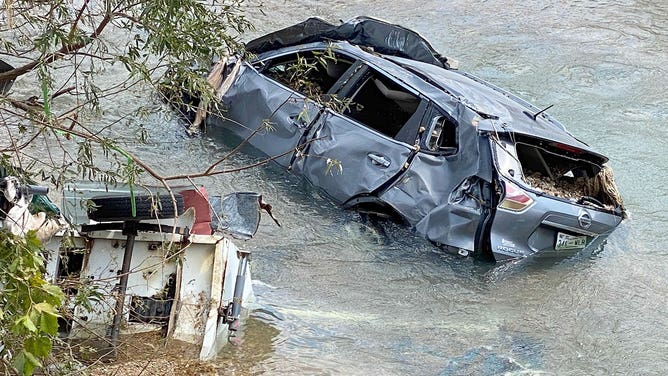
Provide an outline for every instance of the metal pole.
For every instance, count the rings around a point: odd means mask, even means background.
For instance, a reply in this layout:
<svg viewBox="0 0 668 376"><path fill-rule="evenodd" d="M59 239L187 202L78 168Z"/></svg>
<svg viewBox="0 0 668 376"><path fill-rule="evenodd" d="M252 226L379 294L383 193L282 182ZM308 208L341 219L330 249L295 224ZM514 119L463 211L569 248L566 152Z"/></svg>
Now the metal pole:
<svg viewBox="0 0 668 376"><path fill-rule="evenodd" d="M235 286L231 312L230 313L228 328L232 331L238 330L240 322L239 319L242 303L248 259L248 253L241 252L240 254L241 258L239 264Z"/></svg>
<svg viewBox="0 0 668 376"><path fill-rule="evenodd" d="M122 318L129 273L133 250L136 233L135 222L131 221L124 222L123 233L127 236L120 277L117 294L115 311L112 325L110 338L113 348L114 356L116 356L116 351L118 344L118 340Z"/></svg>

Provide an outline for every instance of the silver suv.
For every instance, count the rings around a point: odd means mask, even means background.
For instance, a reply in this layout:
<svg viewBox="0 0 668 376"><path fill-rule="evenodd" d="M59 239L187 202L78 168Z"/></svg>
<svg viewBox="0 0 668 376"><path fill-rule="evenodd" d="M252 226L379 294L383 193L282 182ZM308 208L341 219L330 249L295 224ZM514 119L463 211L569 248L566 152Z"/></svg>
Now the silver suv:
<svg viewBox="0 0 668 376"><path fill-rule="evenodd" d="M457 69L454 61L437 53L426 40L413 31L375 19L360 17L336 26L315 18L248 42L246 58L230 59L209 76L221 92L220 104L206 122L208 132L230 131L296 174L301 175L344 207L399 218L411 225L417 233L455 253L504 260L538 254L566 255L599 246L623 219L624 210L605 157L592 150L542 110L501 89Z"/></svg>

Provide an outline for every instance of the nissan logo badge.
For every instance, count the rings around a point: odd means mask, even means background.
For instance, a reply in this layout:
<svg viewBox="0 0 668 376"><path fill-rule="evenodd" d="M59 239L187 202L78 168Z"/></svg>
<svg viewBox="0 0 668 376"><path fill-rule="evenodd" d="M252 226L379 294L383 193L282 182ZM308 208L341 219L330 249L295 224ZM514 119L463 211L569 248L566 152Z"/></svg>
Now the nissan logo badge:
<svg viewBox="0 0 668 376"><path fill-rule="evenodd" d="M588 229L591 225L592 221L591 217L589 213L585 211L583 211L579 214L578 218L578 222L580 227L584 229Z"/></svg>

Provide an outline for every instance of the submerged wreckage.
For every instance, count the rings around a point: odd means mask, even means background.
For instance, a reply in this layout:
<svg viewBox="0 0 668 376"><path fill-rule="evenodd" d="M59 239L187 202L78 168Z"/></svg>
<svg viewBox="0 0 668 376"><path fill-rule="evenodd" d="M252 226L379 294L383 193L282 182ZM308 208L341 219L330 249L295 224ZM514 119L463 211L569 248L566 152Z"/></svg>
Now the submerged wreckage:
<svg viewBox="0 0 668 376"><path fill-rule="evenodd" d="M411 30L371 18L360 17L337 26L315 18L259 38L245 44L249 57L228 57L215 64L208 78L220 93L220 102L206 119L207 132L230 131L325 192L344 207L399 218L411 225L422 236L459 254L491 257L498 261L538 254L562 255L599 247L626 215L605 157L571 135L564 126L544 111L510 93L456 68L455 62L438 54L426 40ZM203 117L197 116L193 125L199 124Z"/></svg>
<svg viewBox="0 0 668 376"><path fill-rule="evenodd" d="M126 185L113 187L87 182L72 184L64 189L62 211L44 196L49 189L23 184L16 176L5 176L0 167L0 227L21 237L31 230L36 230L46 249L46 272L50 281L61 285L69 301L84 299L89 303L64 307L69 312L60 322L59 333L64 338L90 341L104 353L107 345L114 354L122 336L140 332L155 331L170 339L180 340L198 347L200 360L211 360L239 327L242 305L252 301L253 294L250 276L249 253L240 249L221 231L243 238L250 238L257 229L260 218L261 196L254 193L236 193L221 197L209 197L204 187L171 187L172 194L163 187L143 187L144 194L133 194ZM31 214L36 198L41 204L39 213Z"/></svg>

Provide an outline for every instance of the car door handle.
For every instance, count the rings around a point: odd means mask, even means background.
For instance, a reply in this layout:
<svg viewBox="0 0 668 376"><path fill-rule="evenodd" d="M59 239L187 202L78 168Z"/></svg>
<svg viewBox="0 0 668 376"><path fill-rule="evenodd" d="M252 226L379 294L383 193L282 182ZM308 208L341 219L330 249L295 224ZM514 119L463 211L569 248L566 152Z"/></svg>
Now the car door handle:
<svg viewBox="0 0 668 376"><path fill-rule="evenodd" d="M384 156L372 153L368 153L367 155L374 165L378 165L386 168L390 166L391 162Z"/></svg>

